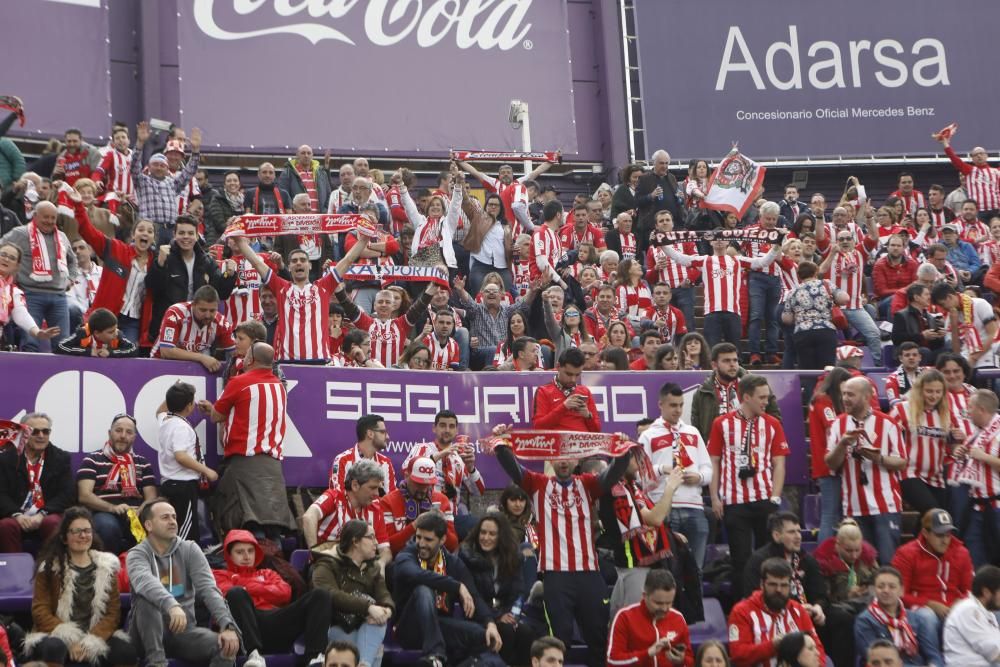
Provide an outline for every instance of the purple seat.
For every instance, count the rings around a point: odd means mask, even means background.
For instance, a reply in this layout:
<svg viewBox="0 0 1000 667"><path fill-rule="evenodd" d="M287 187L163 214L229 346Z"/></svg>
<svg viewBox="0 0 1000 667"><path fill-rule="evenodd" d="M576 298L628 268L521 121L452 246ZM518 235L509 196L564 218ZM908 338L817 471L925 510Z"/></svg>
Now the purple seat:
<svg viewBox="0 0 1000 667"><path fill-rule="evenodd" d="M728 639L726 618L719 600L712 598L704 598L703 603L705 620L691 625L689 628L692 646L696 647L710 640L715 640L725 643Z"/></svg>
<svg viewBox="0 0 1000 667"><path fill-rule="evenodd" d="M803 499L803 528L811 531L819 528L820 522L820 494L808 494Z"/></svg>
<svg viewBox="0 0 1000 667"><path fill-rule="evenodd" d="M309 550L303 549L297 549L291 552L289 561L290 565L297 571L301 573L305 571L305 569L309 562L310 554Z"/></svg>
<svg viewBox="0 0 1000 667"><path fill-rule="evenodd" d="M729 555L729 544L706 544L705 566L725 556Z"/></svg>
<svg viewBox="0 0 1000 667"><path fill-rule="evenodd" d="M30 610L33 596L34 557L27 553L6 553L0 555L0 612L22 612Z"/></svg>

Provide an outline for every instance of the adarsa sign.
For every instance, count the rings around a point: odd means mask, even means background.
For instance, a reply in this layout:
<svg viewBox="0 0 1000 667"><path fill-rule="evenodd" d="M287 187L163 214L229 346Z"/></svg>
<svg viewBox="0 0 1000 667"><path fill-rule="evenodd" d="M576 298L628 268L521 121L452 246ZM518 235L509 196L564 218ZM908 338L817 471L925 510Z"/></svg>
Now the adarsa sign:
<svg viewBox="0 0 1000 667"><path fill-rule="evenodd" d="M333 40L356 46L359 35L347 35L335 25L352 12L364 12L363 27L367 41L378 46L392 46L413 35L417 45L423 48L433 47L447 38L460 49L507 50L522 45L533 25L525 20L534 0L363 0L193 0L193 17L198 27L205 35L218 40L240 40L276 34L289 34L301 36L315 45L324 40ZM216 17L226 5L230 12L243 17L250 16L261 26L247 31L219 26ZM285 23L292 16L301 22Z"/></svg>

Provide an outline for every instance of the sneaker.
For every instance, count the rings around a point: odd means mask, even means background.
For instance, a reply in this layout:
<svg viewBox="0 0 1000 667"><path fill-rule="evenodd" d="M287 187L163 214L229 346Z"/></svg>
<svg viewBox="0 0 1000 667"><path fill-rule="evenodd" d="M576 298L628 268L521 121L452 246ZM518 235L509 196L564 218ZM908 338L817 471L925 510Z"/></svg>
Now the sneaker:
<svg viewBox="0 0 1000 667"><path fill-rule="evenodd" d="M266 667L266 660L259 654L258 650L253 650L248 656L244 663L244 667Z"/></svg>
<svg viewBox="0 0 1000 667"><path fill-rule="evenodd" d="M751 354L750 359L750 366L757 367L761 366L762 362L762 358L760 354Z"/></svg>

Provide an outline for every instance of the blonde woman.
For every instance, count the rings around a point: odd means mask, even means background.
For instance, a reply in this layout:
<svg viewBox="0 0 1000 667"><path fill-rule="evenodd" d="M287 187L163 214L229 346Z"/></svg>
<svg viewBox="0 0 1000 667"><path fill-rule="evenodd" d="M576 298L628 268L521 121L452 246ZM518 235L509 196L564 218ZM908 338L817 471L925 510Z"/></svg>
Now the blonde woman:
<svg viewBox="0 0 1000 667"><path fill-rule="evenodd" d="M901 484L901 492L907 503L922 514L931 508L947 508L947 496L944 469L946 455L951 447L965 441L965 434L958 426L946 396L946 384L943 374L935 369L928 369L917 378L905 401L896 404L890 413L900 427L905 440L908 460Z"/></svg>

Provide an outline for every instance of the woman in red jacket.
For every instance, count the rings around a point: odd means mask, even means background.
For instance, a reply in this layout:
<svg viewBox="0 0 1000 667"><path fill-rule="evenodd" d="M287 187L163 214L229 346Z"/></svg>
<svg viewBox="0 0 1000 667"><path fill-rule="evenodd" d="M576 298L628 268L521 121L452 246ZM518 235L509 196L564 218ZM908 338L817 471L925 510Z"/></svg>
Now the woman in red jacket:
<svg viewBox="0 0 1000 667"><path fill-rule="evenodd" d="M817 481L821 496L821 512L819 533L817 539L820 544L834 534L834 527L839 523L842 511L840 475L832 473L825 462L827 447L827 435L831 425L844 411L841 395L842 384L853 377L848 371L839 367L834 367L817 388L811 403L809 412L810 456L812 478Z"/></svg>
<svg viewBox="0 0 1000 667"><path fill-rule="evenodd" d="M74 201L75 213L80 235L93 249L96 255L101 258L104 268L91 308L105 308L117 315L119 328L126 339L136 342L140 348L151 348L158 332L149 332L149 325L152 308L152 298L145 288L145 275L155 257L152 247L156 233L153 223L147 220L140 220L133 226L131 243L109 238L92 225L79 193L73 192L69 197Z"/></svg>

